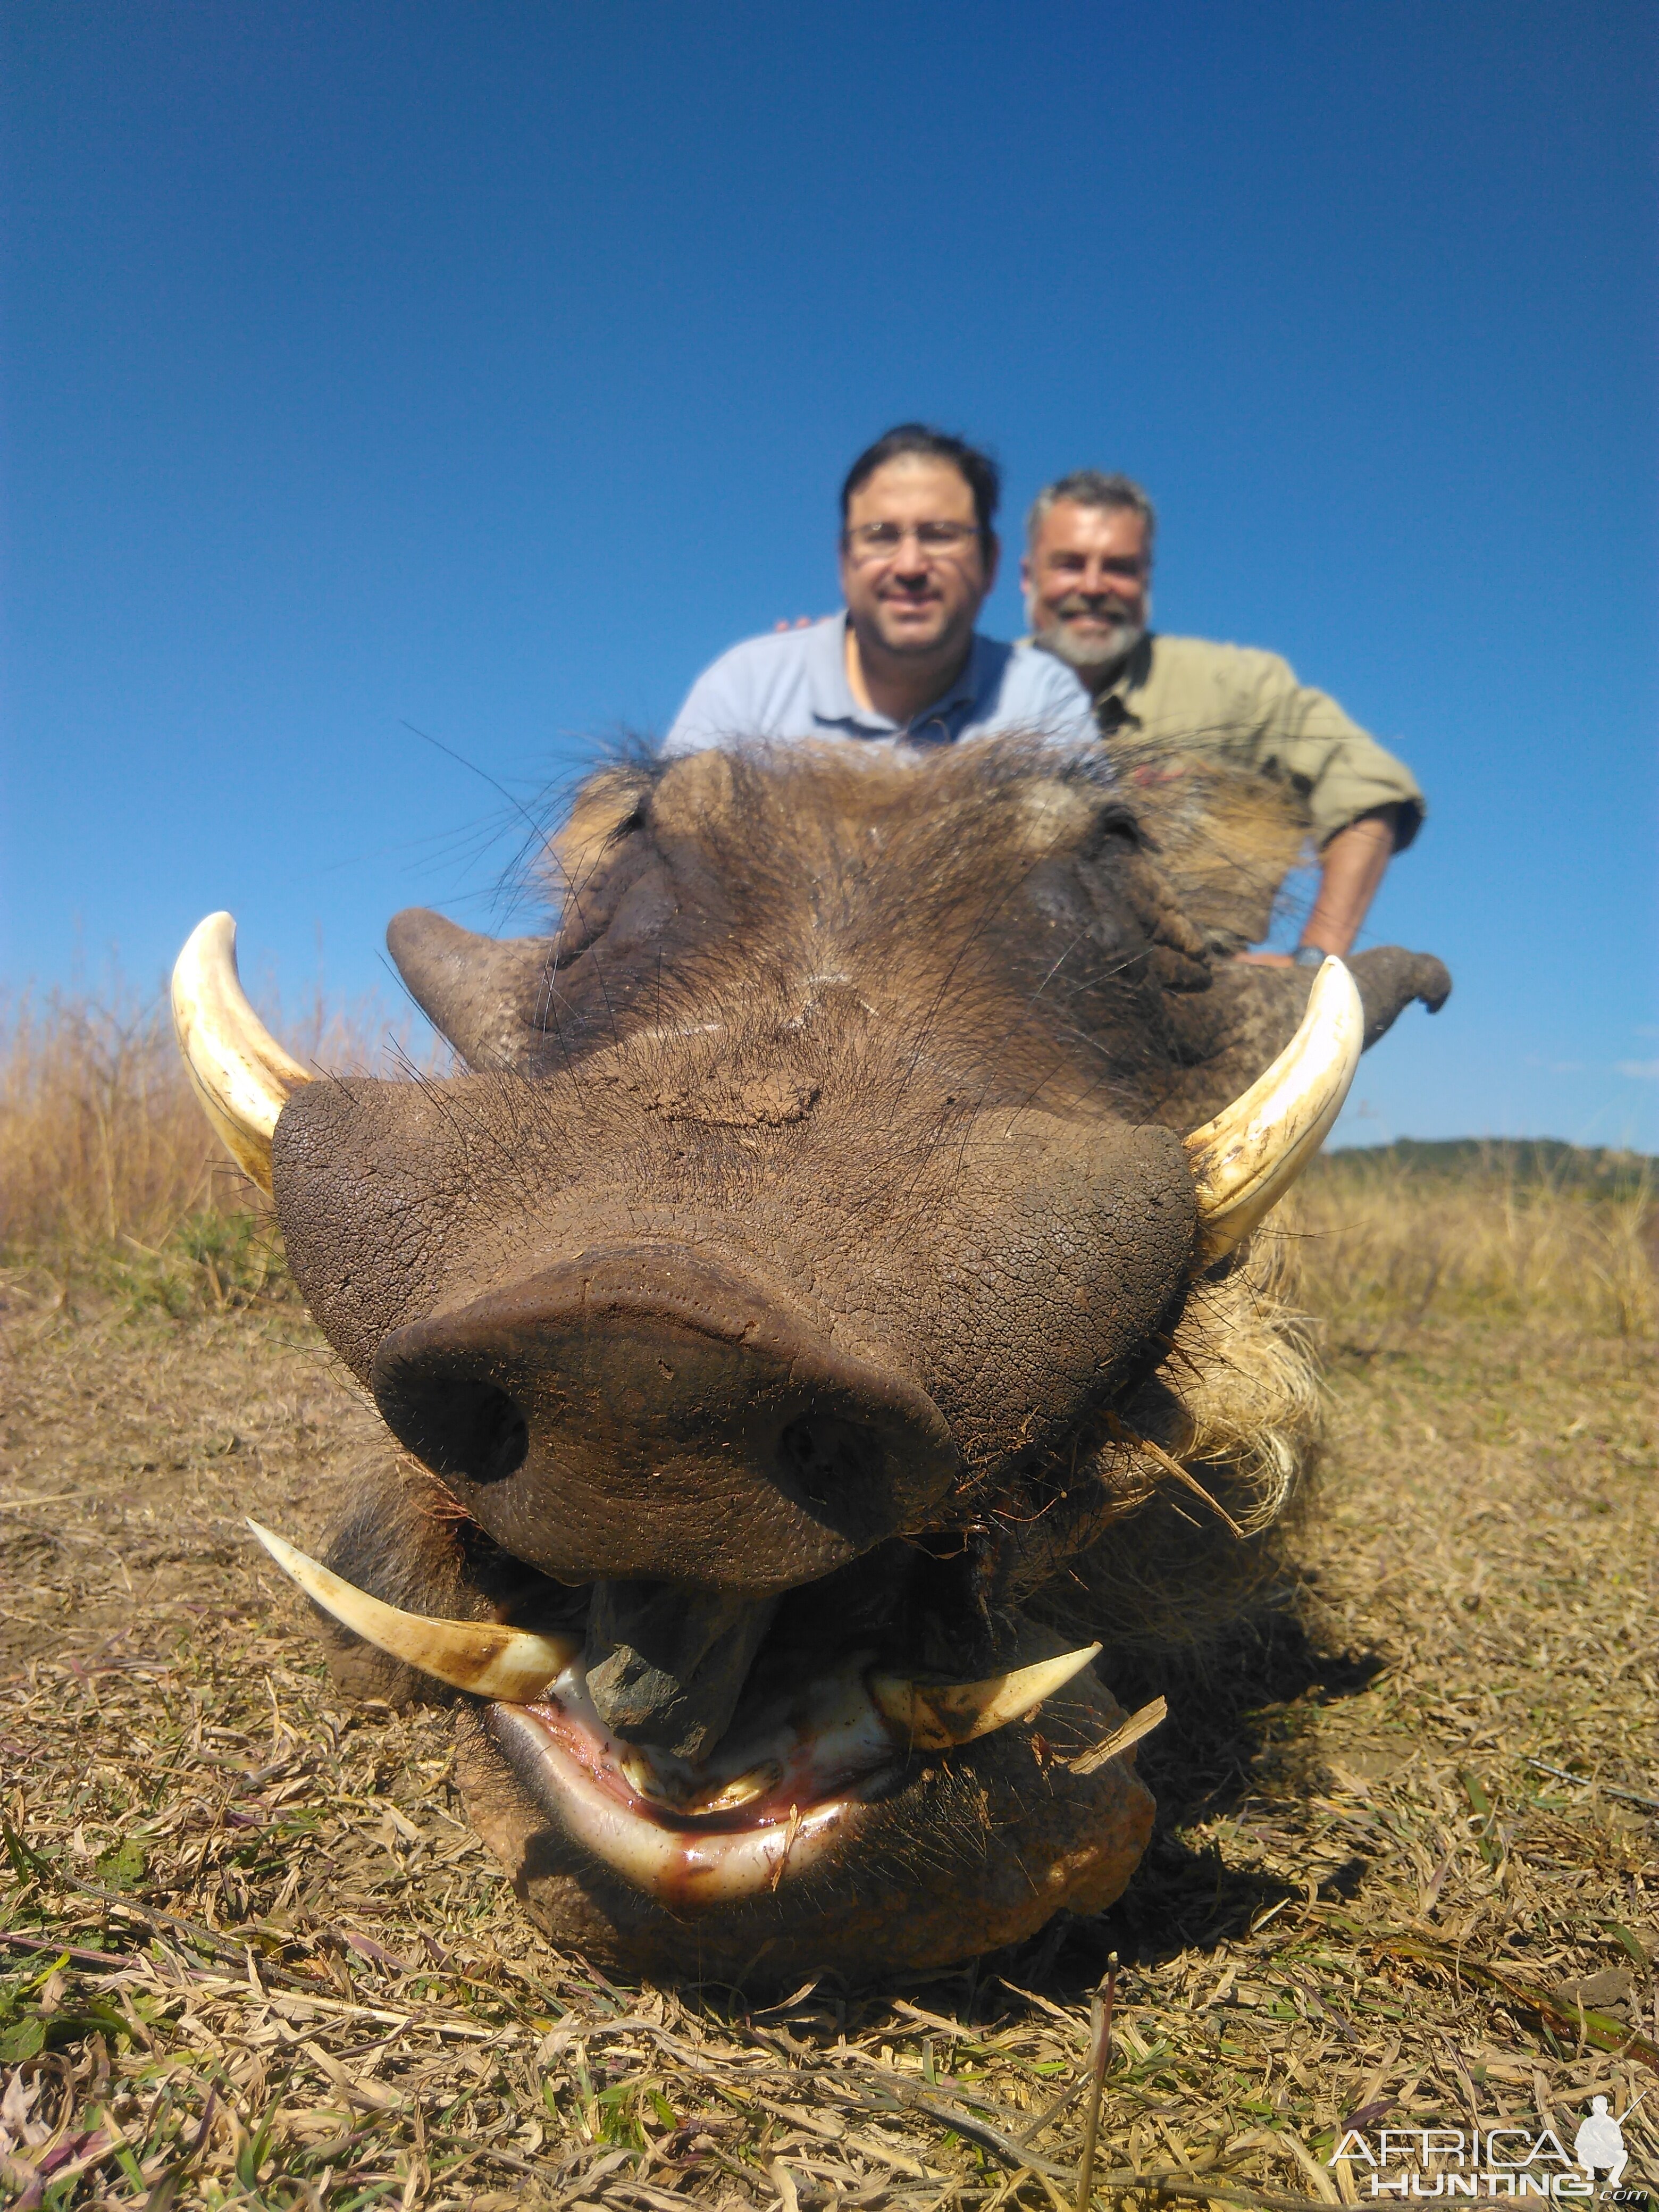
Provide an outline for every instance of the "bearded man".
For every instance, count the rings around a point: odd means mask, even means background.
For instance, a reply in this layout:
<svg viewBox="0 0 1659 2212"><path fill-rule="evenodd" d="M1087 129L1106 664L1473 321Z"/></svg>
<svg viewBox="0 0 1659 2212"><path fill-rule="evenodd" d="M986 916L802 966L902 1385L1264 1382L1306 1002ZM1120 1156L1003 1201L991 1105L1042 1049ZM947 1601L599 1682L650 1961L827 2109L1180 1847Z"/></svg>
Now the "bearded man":
<svg viewBox="0 0 1659 2212"><path fill-rule="evenodd" d="M1285 659L1265 651L1154 633L1149 626L1156 514L1148 495L1127 477L1082 469L1045 487L1031 507L1021 575L1034 641L1073 670L1091 696L1100 735L1133 775L1142 779L1175 771L1175 755L1213 758L1275 778L1296 793L1320 858L1321 884L1294 954L1241 953L1261 964L1317 966L1326 955L1348 953L1393 854L1411 842L1426 812L1423 795L1408 769L1348 717L1328 694L1300 684Z"/></svg>

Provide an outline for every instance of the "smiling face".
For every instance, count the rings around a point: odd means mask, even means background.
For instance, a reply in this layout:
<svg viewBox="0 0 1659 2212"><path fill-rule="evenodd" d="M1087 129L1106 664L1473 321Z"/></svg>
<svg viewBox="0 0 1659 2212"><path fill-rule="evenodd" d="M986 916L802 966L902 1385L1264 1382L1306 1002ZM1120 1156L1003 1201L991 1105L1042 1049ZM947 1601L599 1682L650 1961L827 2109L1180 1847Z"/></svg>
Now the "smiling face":
<svg viewBox="0 0 1659 2212"><path fill-rule="evenodd" d="M1021 566L1031 629L1038 641L1076 669L1085 680L1115 668L1139 641L1149 619L1151 564L1145 517L1131 507L1089 505L1060 499L1050 507Z"/></svg>
<svg viewBox="0 0 1659 2212"><path fill-rule="evenodd" d="M979 608L994 582L997 561L994 539L988 552L979 536L972 487L948 459L907 453L884 464L850 495L841 553L841 579L848 611L860 639L896 657L933 657L943 661L966 653ZM926 543L939 525L955 541L942 545ZM894 532L898 540L890 546L870 541Z"/></svg>
<svg viewBox="0 0 1659 2212"><path fill-rule="evenodd" d="M498 945L413 914L390 933L405 979L477 1072L423 1082L307 1079L261 1033L221 961L227 916L204 923L175 974L175 1006L195 1080L270 1175L291 1268L314 1316L403 1449L360 1477L311 1594L354 1632L336 1640L346 1686L399 1698L456 1687L459 1775L471 1816L552 1936L629 1971L771 1980L828 1965L850 1975L941 1963L1027 1935L1060 1907L1101 1910L1127 1882L1152 1819L1094 1651L1133 1638L1157 1588L1164 1623L1211 1617L1265 1554L1182 1511L1159 1516L1160 1452L1193 1457L1235 1522L1272 1519L1310 1395L1249 1275L1217 1273L1223 1163L1251 1206L1279 1184L1254 1100L1276 1100L1292 1170L1336 1107L1358 1048L1355 1000L1342 1074L1306 1091L1293 1049L1211 1130L1182 1139L1255 1075L1297 1022L1307 979L1231 969L1213 993L1204 951L1100 763L1003 747L949 754L919 769L829 747L611 771L580 803L560 856L582 891L557 939ZM1240 1376L1249 1412L1228 1415L1226 1378Z"/></svg>

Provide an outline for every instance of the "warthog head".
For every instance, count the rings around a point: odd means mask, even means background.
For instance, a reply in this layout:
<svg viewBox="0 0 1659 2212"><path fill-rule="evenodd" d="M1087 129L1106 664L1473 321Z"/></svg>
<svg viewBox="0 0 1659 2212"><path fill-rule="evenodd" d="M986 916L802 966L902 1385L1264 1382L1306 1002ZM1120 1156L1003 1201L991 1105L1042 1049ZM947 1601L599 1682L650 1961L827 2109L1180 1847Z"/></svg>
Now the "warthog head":
<svg viewBox="0 0 1659 2212"><path fill-rule="evenodd" d="M468 1070L438 1080L311 1079L262 1031L237 987L228 915L198 930L174 979L180 1037L208 1110L246 1168L273 1190L293 1273L332 1346L373 1395L401 1450L343 1507L325 1568L266 1540L332 1619L337 1670L381 1695L453 1694L459 1707L459 1773L473 1818L550 1933L614 1966L734 1978L937 1964L1026 1935L1060 1907L1100 1909L1128 1880L1152 1820L1123 1716L1091 1662L1146 1636L1177 1635L1243 1585L1292 1475L1311 1394L1292 1334L1250 1277L1248 1235L1319 1146L1367 1042L1413 996L1445 995L1439 963L1385 950L1310 976L1212 959L1217 902L1281 866L1256 784L1174 801L1114 784L1101 765L1001 744L900 764L811 746L603 771L552 848L563 891L556 934L499 943L410 912L389 933L405 980Z"/></svg>

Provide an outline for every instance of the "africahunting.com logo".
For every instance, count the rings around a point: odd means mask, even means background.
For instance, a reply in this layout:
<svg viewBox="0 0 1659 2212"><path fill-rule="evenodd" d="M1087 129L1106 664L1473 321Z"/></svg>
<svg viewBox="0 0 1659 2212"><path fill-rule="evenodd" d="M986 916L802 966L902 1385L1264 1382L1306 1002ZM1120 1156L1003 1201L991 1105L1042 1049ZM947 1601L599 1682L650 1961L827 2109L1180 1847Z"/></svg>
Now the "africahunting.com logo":
<svg viewBox="0 0 1659 2212"><path fill-rule="evenodd" d="M1554 2131L1501 2127L1465 2130L1415 2128L1347 2129L1327 2162L1332 2167L1346 2160L1361 2197L1486 2198L1495 2197L1580 2199L1597 2197L1637 2205L1648 2202L1648 2190L1623 2186L1629 2160L1621 2127L1641 2098L1615 2117L1606 2096L1597 2095L1576 2133L1571 2154Z"/></svg>

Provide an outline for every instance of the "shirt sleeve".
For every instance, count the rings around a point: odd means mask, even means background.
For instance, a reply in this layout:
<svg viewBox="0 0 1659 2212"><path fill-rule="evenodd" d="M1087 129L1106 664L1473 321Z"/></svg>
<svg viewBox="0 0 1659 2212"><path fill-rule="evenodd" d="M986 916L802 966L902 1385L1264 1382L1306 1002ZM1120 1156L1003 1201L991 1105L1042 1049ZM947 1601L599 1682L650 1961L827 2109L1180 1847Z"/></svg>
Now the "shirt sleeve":
<svg viewBox="0 0 1659 2212"><path fill-rule="evenodd" d="M1408 769L1346 714L1334 699L1317 689L1299 684L1288 663L1275 654L1252 652L1249 682L1253 693L1251 765L1293 786L1307 801L1314 840L1320 848L1362 815L1385 805L1397 806L1395 850L1402 850L1413 841L1426 811L1425 797Z"/></svg>
<svg viewBox="0 0 1659 2212"><path fill-rule="evenodd" d="M742 647L725 653L696 679L662 742L660 757L676 757L719 745L733 736L753 729L755 720L753 690Z"/></svg>

